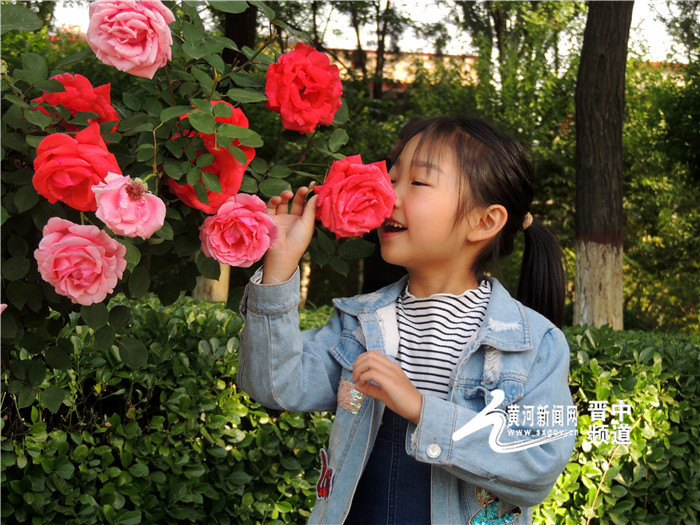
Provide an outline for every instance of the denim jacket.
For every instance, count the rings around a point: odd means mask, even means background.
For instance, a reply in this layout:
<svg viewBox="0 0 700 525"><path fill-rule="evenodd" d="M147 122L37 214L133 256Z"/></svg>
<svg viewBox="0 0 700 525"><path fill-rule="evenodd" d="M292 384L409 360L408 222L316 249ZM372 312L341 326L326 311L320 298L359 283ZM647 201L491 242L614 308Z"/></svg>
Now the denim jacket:
<svg viewBox="0 0 700 525"><path fill-rule="evenodd" d="M564 412L564 424L573 404L568 387L569 349L563 334L544 317L514 300L497 280L491 278L492 294L483 325L465 349L450 378L448 400L424 395L419 425L409 424L405 449L414 459L431 464L431 515L433 524L523 524L532 522L532 506L545 499L569 460L575 441L574 430L560 424L562 419L552 416ZM395 308L396 298L406 286L406 278L374 293L334 300L336 313L323 328L301 332L298 327L299 271L288 282L277 285L249 284L240 307L246 322L241 337L238 385L262 405L281 410L306 411L336 411L327 451L322 452L323 462L316 503L308 523L342 524L349 511L355 489L372 449L383 414L384 404L351 389L353 361L365 350L380 350L391 358L397 355L399 339ZM536 424L541 410L548 414L548 427ZM522 431L516 438L496 423L505 421L509 416L507 431ZM514 450L506 450L513 441L519 441ZM513 407L519 408L518 418L513 418Z"/></svg>

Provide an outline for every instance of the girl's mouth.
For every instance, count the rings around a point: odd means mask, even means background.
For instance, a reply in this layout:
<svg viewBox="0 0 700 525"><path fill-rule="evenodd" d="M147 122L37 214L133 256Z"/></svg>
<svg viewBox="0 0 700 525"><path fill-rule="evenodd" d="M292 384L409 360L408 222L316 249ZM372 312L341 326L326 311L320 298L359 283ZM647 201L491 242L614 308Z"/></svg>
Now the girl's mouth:
<svg viewBox="0 0 700 525"><path fill-rule="evenodd" d="M406 230L406 227L400 223L391 219L387 219L382 226L382 231L385 233L398 233Z"/></svg>

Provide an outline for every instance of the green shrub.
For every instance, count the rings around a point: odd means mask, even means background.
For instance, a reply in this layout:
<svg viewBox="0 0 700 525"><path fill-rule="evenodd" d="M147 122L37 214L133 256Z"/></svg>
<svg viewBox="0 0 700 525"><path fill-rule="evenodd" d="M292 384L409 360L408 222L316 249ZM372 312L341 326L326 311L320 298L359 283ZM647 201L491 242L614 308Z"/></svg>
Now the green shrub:
<svg viewBox="0 0 700 525"><path fill-rule="evenodd" d="M700 337L629 331L620 333L605 327L600 329L572 328L566 331L572 353L570 378L579 414L577 443L569 464L547 500L539 506L536 516L543 523L589 523L612 524L689 524L697 522L700 511L700 491L696 481L700 472L700 399L698 395L698 370L700 366ZM631 415L624 418L632 429L628 445L619 445L612 442L592 444L587 435L591 424L590 401L608 401L607 421L611 429L618 418L611 416L609 408L621 401L631 406Z"/></svg>
<svg viewBox="0 0 700 525"><path fill-rule="evenodd" d="M25 387L37 390L40 402L19 410L16 395L3 395L3 434L2 449L3 521L45 523L169 523L183 521L203 523L304 523L315 500L316 466L319 448L328 438L330 415L267 412L234 386L241 316L219 305L184 298L165 308L152 296L128 303L122 298L113 299L107 315L90 317L92 327L78 324L80 316L74 315L59 339L70 342L71 348L55 351L46 359L58 367L48 372L38 386L27 378ZM71 393L55 406L45 403L53 388L61 388ZM104 327L119 329L118 339L102 351ZM21 362L32 375L38 361L24 350ZM324 313L301 315L306 327L323 320Z"/></svg>
<svg viewBox="0 0 700 525"><path fill-rule="evenodd" d="M93 309L73 315L46 359L53 368L46 370L36 365L37 358L25 350L13 377L3 370L2 469L2 522L37 523L305 523L315 499L319 449L327 443L332 415L272 411L262 408L234 386L241 316L222 306L182 297L166 308L152 295L134 302L118 295L104 312ZM700 405L697 393L700 339L688 336L575 328L566 331L572 349L571 382L578 411L579 438L570 463L549 498L536 510L536 519L543 523L650 523L695 523L700 509L700 493L695 484L700 468L699 443ZM628 403L633 411L625 420L633 427L629 445L587 443L590 400ZM332 313L329 307L300 312L303 329L323 324ZM38 401L21 409L17 399L31 390ZM53 387L70 392L66 398L53 398ZM21 387L7 379L24 377Z"/></svg>

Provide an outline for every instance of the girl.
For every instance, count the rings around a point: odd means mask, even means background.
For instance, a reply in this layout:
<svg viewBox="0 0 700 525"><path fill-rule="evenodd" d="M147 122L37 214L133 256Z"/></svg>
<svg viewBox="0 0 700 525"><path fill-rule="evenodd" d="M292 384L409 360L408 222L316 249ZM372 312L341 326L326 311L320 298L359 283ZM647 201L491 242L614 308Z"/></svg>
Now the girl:
<svg viewBox="0 0 700 525"><path fill-rule="evenodd" d="M533 195L533 169L522 147L512 138L479 119L440 117L422 121L398 142L390 174L397 198L390 218L378 229L383 259L407 269L407 277L374 293L334 301L337 314L322 328L301 333L298 328L299 274L297 266L313 235L316 195L307 200L308 187L270 199L267 210L279 229L279 237L266 254L262 270L252 278L240 307L245 319L240 352L238 384L264 406L283 410L336 411L328 451L322 451L322 470L310 523L480 524L531 523L531 507L546 497L572 454L575 432L566 428L563 414L573 405L567 384L569 351L561 330L564 298L564 278L560 250L553 236L528 212ZM496 279L483 274L512 250L514 237L524 230L525 248L517 302Z"/></svg>

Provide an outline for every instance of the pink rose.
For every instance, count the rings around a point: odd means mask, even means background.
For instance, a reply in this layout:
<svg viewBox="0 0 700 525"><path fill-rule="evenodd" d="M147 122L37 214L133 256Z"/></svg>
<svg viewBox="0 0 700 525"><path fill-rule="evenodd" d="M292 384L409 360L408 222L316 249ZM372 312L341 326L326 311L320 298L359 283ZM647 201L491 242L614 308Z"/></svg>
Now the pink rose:
<svg viewBox="0 0 700 525"><path fill-rule="evenodd" d="M7 305L7 304L4 303L0 303L0 314L6 309Z"/></svg>
<svg viewBox="0 0 700 525"><path fill-rule="evenodd" d="M96 215L101 220L116 234L131 237L139 236L146 240L163 226L166 210L164 202L158 197L149 192L147 186L140 180L133 180L128 176L123 176L113 173L109 173L104 182L91 187L95 194L97 205Z"/></svg>
<svg viewBox="0 0 700 525"><path fill-rule="evenodd" d="M317 204L317 216L328 229L336 234L336 238L355 236L360 236L381 225L391 214L396 197L384 161L363 165L360 154L333 162L323 185L313 188L319 196Z"/></svg>
<svg viewBox="0 0 700 525"><path fill-rule="evenodd" d="M65 134L55 133L44 138L38 145L34 162L35 173L32 182L38 193L54 203L60 200L78 211L96 211L95 195L92 191L92 186L101 182L109 172L122 173L113 154L109 152L100 134L99 125L94 123L72 137Z"/></svg>
<svg viewBox="0 0 700 525"><path fill-rule="evenodd" d="M294 50L279 57L278 62L269 66L266 73L266 83L265 92L268 99L266 107L281 114L282 125L286 128L304 133L311 132L320 124L331 124L337 111L341 106L342 84L340 80L338 67L330 64L329 57L302 43L297 43Z"/></svg>
<svg viewBox="0 0 700 525"><path fill-rule="evenodd" d="M206 189L208 204L202 203L198 198L192 185L188 184L180 184L169 178L167 182L170 190L187 205L209 214L214 214L224 202L237 193L240 188L245 170L255 156L255 149L248 146L241 146L237 138L230 144L240 147L246 158L246 163L242 165L230 152L225 145L216 146L216 140L214 134L198 133L204 144L206 150L214 156L213 163L201 169L203 171L211 173L217 177L222 187L222 191L216 193ZM248 120L241 109L233 107L230 103L219 100L210 102L214 105L221 103L228 105L232 111L232 115L228 117L215 117L215 123L225 123L248 128ZM204 152L198 152L198 156Z"/></svg>
<svg viewBox="0 0 700 525"><path fill-rule="evenodd" d="M38 263L38 269L43 279L55 287L57 293L70 298L75 304L88 305L103 301L107 295L113 291L118 281L122 276L127 264L125 258L126 248L94 225L81 225L53 216L43 229L43 237L34 255Z"/></svg>
<svg viewBox="0 0 700 525"><path fill-rule="evenodd" d="M95 0L88 5L90 18L86 39L97 58L106 64L133 75L152 79L158 68L165 66L171 58L172 35L168 24L173 23L175 18L171 11L159 0Z"/></svg>
<svg viewBox="0 0 700 525"><path fill-rule="evenodd" d="M65 73L51 77L65 87L65 92L45 93L32 102L45 102L55 107L61 105L68 109L73 117L80 112L89 112L99 114L99 119L89 119L89 123L116 122L111 131L116 131L120 119L111 103L110 84L107 84L93 88L91 83L84 75ZM58 111L49 111L41 105L34 109L51 116L58 117ZM70 131L78 131L78 126L62 122L63 127Z"/></svg>
<svg viewBox="0 0 700 525"><path fill-rule="evenodd" d="M228 199L219 209L216 215L207 218L200 229L200 239L202 243L202 251L206 256L211 257L220 262L234 266L248 267L260 259L278 236L277 228L272 220L266 213L266 205L258 196L244 194L239 194Z"/></svg>

